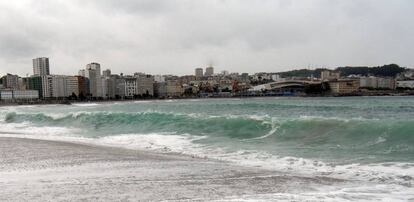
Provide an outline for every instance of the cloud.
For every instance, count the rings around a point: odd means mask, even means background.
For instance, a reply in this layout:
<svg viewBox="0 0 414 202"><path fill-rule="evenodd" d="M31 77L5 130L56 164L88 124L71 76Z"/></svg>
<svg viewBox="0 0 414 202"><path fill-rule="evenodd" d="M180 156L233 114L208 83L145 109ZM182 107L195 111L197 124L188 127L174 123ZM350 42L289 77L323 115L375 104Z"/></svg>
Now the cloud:
<svg viewBox="0 0 414 202"><path fill-rule="evenodd" d="M243 72L270 71L281 71L293 68L348 65L377 65L394 62L403 65L414 66L414 62L411 54L414 50L414 26L411 20L414 14L410 11L414 3L409 0L388 1L384 0L312 0L308 1L292 0L214 0L204 1L182 0L101 0L81 1L47 0L43 1L24 0L0 2L0 27L3 31L0 35L0 73L12 72L23 74L31 72L31 58L42 56L50 57L53 74L76 74L77 70L94 61L102 64L103 68L112 68L113 72L133 73L138 71L156 74L163 73L192 74L194 68L214 63L219 69Z"/></svg>

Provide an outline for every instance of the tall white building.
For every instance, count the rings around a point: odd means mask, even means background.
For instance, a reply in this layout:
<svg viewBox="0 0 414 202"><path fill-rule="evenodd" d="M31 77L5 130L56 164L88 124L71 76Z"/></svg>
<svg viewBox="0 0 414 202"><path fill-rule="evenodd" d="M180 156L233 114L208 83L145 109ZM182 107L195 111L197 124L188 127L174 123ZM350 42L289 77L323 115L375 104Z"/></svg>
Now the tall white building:
<svg viewBox="0 0 414 202"><path fill-rule="evenodd" d="M126 77L124 78L125 80L125 96L128 97L134 97L132 96L137 95L137 79L134 77Z"/></svg>
<svg viewBox="0 0 414 202"><path fill-rule="evenodd" d="M104 77L102 76L100 80L101 81L101 85L102 89L101 88L102 94L102 96L101 97L105 99L112 98L116 97L115 96L116 86L116 78L114 77Z"/></svg>
<svg viewBox="0 0 414 202"><path fill-rule="evenodd" d="M63 76L53 76L53 81L52 85L53 91L53 97L66 97L67 94L66 89L66 78Z"/></svg>
<svg viewBox="0 0 414 202"><path fill-rule="evenodd" d="M111 75L111 70L109 69L107 69L103 71L103 76L106 77L110 77Z"/></svg>
<svg viewBox="0 0 414 202"><path fill-rule="evenodd" d="M106 83L105 90L106 91L105 96L107 98L115 98L116 94L116 77L114 76L110 76L112 77L106 77L105 80L105 85Z"/></svg>
<svg viewBox="0 0 414 202"><path fill-rule="evenodd" d="M89 82L89 93L90 93L92 97L98 97L97 92L97 82L98 80L96 74L96 70L88 68L84 71L84 77L88 78Z"/></svg>
<svg viewBox="0 0 414 202"><path fill-rule="evenodd" d="M86 65L86 69L91 69L96 70L97 74L98 73L97 75L101 76L101 68L99 63L91 63Z"/></svg>
<svg viewBox="0 0 414 202"><path fill-rule="evenodd" d="M198 77L203 77L203 68L196 68L195 71L195 76Z"/></svg>
<svg viewBox="0 0 414 202"><path fill-rule="evenodd" d="M213 76L214 74L214 68L212 67L207 67L205 72L205 76Z"/></svg>
<svg viewBox="0 0 414 202"><path fill-rule="evenodd" d="M90 93L91 91L92 96L97 97L102 97L104 96L102 88L101 73L101 67L99 63L91 63L86 65L85 78L86 76L89 80L91 88ZM95 75L93 79L91 76L91 74L87 75L87 71L88 71L91 73L93 70Z"/></svg>
<svg viewBox="0 0 414 202"><path fill-rule="evenodd" d="M49 58L43 57L39 58L37 58L33 59L33 74L37 76L41 76L50 75L49 64Z"/></svg>
<svg viewBox="0 0 414 202"><path fill-rule="evenodd" d="M42 80L41 78L42 83L41 87L42 91L42 94L41 92L43 98L50 98L54 97L53 94L53 86L52 76L48 75L46 76L42 76Z"/></svg>
<svg viewBox="0 0 414 202"><path fill-rule="evenodd" d="M45 75L47 76L42 76L42 90L43 90L42 94L44 98L52 98L65 97L66 95L66 90L65 92L66 87L65 84L65 80L64 76L54 75Z"/></svg>

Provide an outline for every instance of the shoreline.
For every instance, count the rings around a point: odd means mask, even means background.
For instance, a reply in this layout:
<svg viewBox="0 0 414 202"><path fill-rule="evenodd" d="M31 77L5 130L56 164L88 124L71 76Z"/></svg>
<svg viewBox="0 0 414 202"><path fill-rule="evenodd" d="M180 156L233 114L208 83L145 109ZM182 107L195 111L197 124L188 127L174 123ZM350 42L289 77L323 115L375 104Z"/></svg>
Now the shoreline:
<svg viewBox="0 0 414 202"><path fill-rule="evenodd" d="M8 137L0 137L0 152L2 156L0 163L0 200L35 201L64 200L99 200L110 201L127 200L197 200L206 201L230 198L242 199L247 195L254 198L276 193L280 194L300 192L306 193L316 191L315 187L339 185L347 184L342 180L322 177L311 177L288 176L281 173L255 168L250 168L238 166L225 162L221 162L208 159L193 158L185 155L164 154L100 146L54 141Z"/></svg>
<svg viewBox="0 0 414 202"><path fill-rule="evenodd" d="M244 99L267 98L319 98L342 97L409 97L414 96L414 94L349 94L343 95L327 95L323 96L319 95L292 96L275 96L271 95L253 96L243 96L221 97L196 97L174 98L159 98L137 99L117 99L95 100L83 100L85 101L77 100L38 100L29 102L25 101L3 102L0 99L0 107L9 106L19 106L42 105L70 105L79 103L83 104L88 103L105 103L124 102L147 101L154 101L177 100L194 100L217 99Z"/></svg>

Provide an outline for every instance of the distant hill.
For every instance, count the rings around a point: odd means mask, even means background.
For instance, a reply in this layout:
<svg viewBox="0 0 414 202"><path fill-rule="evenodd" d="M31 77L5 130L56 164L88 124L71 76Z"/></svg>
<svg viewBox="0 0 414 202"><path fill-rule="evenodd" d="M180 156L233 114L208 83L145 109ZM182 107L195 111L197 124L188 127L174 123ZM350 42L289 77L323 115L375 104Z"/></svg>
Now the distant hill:
<svg viewBox="0 0 414 202"><path fill-rule="evenodd" d="M334 70L341 72L341 76L358 75L367 76L369 75L383 77L394 77L398 74L407 70L407 69L396 64L388 64L390 65L386 65L375 67L360 66L352 67L349 66L345 67L339 67ZM280 74L282 78L283 77L309 77L313 76L319 78L321 74L321 72L329 69L321 68L320 68L312 70L306 69L295 70L283 72L279 72L278 74Z"/></svg>
<svg viewBox="0 0 414 202"><path fill-rule="evenodd" d="M282 78L291 77L311 77L312 75L317 78L319 78L321 74L322 70L323 71L328 69L317 69L313 70L305 69L301 69L297 70L293 70L284 72L280 72L278 73Z"/></svg>
<svg viewBox="0 0 414 202"><path fill-rule="evenodd" d="M390 65L386 65L377 67L338 67L336 70L341 72L341 75L346 76L354 74L355 75L361 75L366 76L371 75L375 76L388 77L394 77L398 74L403 72L407 69L399 66L400 65L394 64L388 64Z"/></svg>

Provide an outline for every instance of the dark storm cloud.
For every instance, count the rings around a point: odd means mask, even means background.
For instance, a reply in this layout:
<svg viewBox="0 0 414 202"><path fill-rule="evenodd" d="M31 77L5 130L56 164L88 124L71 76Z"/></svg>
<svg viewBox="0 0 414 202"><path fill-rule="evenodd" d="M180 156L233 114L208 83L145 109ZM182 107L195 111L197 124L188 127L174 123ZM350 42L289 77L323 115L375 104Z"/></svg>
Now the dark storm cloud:
<svg viewBox="0 0 414 202"><path fill-rule="evenodd" d="M131 73L137 71L152 73L193 73L193 68L213 63L217 68L243 72L266 71L278 71L296 67L311 67L346 65L376 65L393 62L410 66L414 64L411 54L414 50L413 38L414 32L413 14L414 2L409 0L388 1L384 0L312 0L308 1L290 0L211 0L205 1L183 0L100 0L80 1L48 0L42 1L23 0L14 2L0 2L0 27L3 31L0 35L0 73L10 72L23 73L30 72L31 58L42 56L49 56L53 65L52 73L73 74L87 63L94 61L100 62L106 68L112 68L114 72Z"/></svg>

